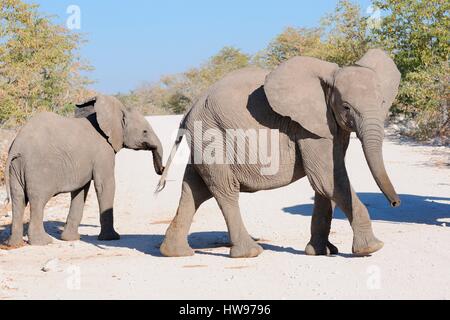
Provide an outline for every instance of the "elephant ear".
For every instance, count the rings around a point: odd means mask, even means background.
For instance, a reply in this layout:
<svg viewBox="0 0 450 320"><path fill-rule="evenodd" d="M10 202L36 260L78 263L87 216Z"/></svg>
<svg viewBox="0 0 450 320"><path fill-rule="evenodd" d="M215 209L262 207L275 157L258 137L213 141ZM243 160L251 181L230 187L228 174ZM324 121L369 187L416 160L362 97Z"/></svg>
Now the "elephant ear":
<svg viewBox="0 0 450 320"><path fill-rule="evenodd" d="M93 97L81 103L76 104L75 115L76 118L87 118L90 116L95 113L95 111L94 106L97 98Z"/></svg>
<svg viewBox="0 0 450 320"><path fill-rule="evenodd" d="M355 64L359 66L368 68L374 71L378 76L384 101L383 106L385 113L387 114L397 95L401 79L401 75L394 61L389 57L387 53L380 49L371 49Z"/></svg>
<svg viewBox="0 0 450 320"><path fill-rule="evenodd" d="M123 136L124 108L120 101L113 97L103 96L99 96L95 97L82 104L77 105L78 109L76 112L76 117L88 116L95 112L96 114L96 119L100 128L107 137L108 141L117 153L123 146Z"/></svg>
<svg viewBox="0 0 450 320"><path fill-rule="evenodd" d="M288 116L299 124L304 128L318 136L325 138L331 138L332 136L329 124L329 115L326 98L322 84L334 85L334 75L339 69L338 65L320 60L315 58L305 57L294 57L280 65L280 66L267 76L264 88L269 102L273 110L283 116Z"/></svg>

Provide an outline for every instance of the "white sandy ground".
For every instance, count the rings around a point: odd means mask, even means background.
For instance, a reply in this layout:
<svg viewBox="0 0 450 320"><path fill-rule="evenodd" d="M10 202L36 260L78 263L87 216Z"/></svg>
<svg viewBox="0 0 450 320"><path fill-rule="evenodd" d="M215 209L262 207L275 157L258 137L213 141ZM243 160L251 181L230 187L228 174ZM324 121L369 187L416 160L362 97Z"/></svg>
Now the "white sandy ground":
<svg viewBox="0 0 450 320"><path fill-rule="evenodd" d="M251 234L262 241L265 252L256 259L228 259L226 225L214 200L205 203L198 212L191 230L190 242L197 252L196 256L184 258L165 258L160 256L158 249L166 229L177 208L187 152L180 152L177 163L171 169L166 190L155 199L153 193L159 177L153 172L151 153L122 150L118 156L116 169L117 185L115 208L116 229L123 235L120 241L106 243L97 241L99 218L95 195L92 188L80 231L83 236L80 242L68 243L57 240L48 247L26 247L10 251L0 251L0 299L303 299L450 299L450 148L424 147L387 138L384 149L387 168L404 204L398 209L390 208L369 173L358 140L352 139L347 161L352 183L371 212L376 235L385 242L385 248L371 257L357 258L351 256L352 233L347 220L338 211L333 222L331 240L342 252L336 257L309 257L302 252L308 240L313 191L306 179L281 189L253 194L242 194L240 203L246 224ZM46 230L57 238L67 214L69 203L67 196L60 196L49 204L46 213ZM180 117L149 117L149 119L163 143L167 158ZM4 239L9 231L10 216L1 219ZM48 273L40 269L52 259Z"/></svg>

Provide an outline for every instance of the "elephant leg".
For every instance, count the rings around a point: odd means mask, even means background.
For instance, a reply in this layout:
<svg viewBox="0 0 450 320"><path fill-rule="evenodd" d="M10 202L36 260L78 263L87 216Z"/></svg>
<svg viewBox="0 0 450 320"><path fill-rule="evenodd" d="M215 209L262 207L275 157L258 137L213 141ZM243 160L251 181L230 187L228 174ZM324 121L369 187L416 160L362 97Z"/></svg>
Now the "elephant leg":
<svg viewBox="0 0 450 320"><path fill-rule="evenodd" d="M161 253L165 256L170 257L192 256L194 252L187 241L189 230L196 212L201 205L203 203L212 197L211 193L205 184L201 177L191 165L188 165L185 172L182 187L182 192L177 213L174 219L171 223L166 233L165 238L160 248Z"/></svg>
<svg viewBox="0 0 450 320"><path fill-rule="evenodd" d="M368 255L377 251L383 248L384 244L383 242L376 238L373 232L372 225L368 211L365 205L360 200L353 188L350 185L349 189L340 187L335 193L334 200L336 203L346 215L350 222L354 233L352 250L355 255Z"/></svg>
<svg viewBox="0 0 450 320"><path fill-rule="evenodd" d="M12 179L10 184L11 190L12 216L11 235L6 244L11 247L19 247L24 244L23 237L23 220L25 208L27 203L25 193L23 189L20 185L16 179Z"/></svg>
<svg viewBox="0 0 450 320"><path fill-rule="evenodd" d="M225 195L218 192L215 196L221 210L224 216L228 229L232 247L231 246L230 255L233 258L250 258L259 256L263 252L263 248L259 245L253 239L248 233L242 220L238 202L239 196L239 192L237 191L233 193Z"/></svg>
<svg viewBox="0 0 450 320"><path fill-rule="evenodd" d="M255 242L255 241L249 234L243 222L240 211L239 204L239 196L240 188L239 183L234 177L232 173L227 166L219 165L208 168L211 174L207 179L212 183L208 185L210 190L217 202L224 216L228 228L231 244L230 256L233 258L250 258L259 256L263 252L263 248Z"/></svg>
<svg viewBox="0 0 450 320"><path fill-rule="evenodd" d="M78 232L78 228L81 222L83 214L83 211L90 186L91 182L89 182L81 189L77 191L71 193L71 203L69 213L64 230L61 235L61 239L65 241L76 241L80 239L80 236Z"/></svg>
<svg viewBox="0 0 450 320"><path fill-rule="evenodd" d="M30 200L30 221L28 229L28 238L30 245L43 246L52 243L53 241L51 236L47 234L44 228L43 221L44 211L45 205L48 200L44 200L41 198L34 198Z"/></svg>
<svg viewBox="0 0 450 320"><path fill-rule="evenodd" d="M94 170L94 184L97 195L99 206L101 231L98 237L98 240L103 241L111 241L120 239L120 235L114 230L114 223L113 210L115 190L114 167L113 163L108 169L103 167L98 170Z"/></svg>
<svg viewBox="0 0 450 320"><path fill-rule="evenodd" d="M383 243L375 237L372 228L372 224L367 209L357 196L350 183L345 165L343 146L328 139L306 139L300 141L302 150L304 166L309 180L314 190L325 198L335 202L338 207L345 213L350 223L354 233L353 246L353 253L359 255L366 255L378 251L383 247Z"/></svg>
<svg viewBox="0 0 450 320"><path fill-rule="evenodd" d="M316 192L315 197L314 210L312 218L311 227L311 239L307 246L305 251L307 255L333 255L338 253L338 249L334 245L330 243L328 239L330 231L333 211L334 207L333 202Z"/></svg>

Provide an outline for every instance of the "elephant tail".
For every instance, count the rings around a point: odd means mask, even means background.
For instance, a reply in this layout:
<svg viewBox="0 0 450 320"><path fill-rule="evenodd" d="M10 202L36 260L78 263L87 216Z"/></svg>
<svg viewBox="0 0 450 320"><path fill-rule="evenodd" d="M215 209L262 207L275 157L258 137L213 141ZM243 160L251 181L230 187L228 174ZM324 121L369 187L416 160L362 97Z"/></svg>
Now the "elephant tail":
<svg viewBox="0 0 450 320"><path fill-rule="evenodd" d="M4 205L5 207L9 204L11 199L10 182L10 169L12 161L15 157L13 155L11 151L12 145L10 146L8 157L5 166L4 173L4 177L6 192L6 198L4 201Z"/></svg>
<svg viewBox="0 0 450 320"><path fill-rule="evenodd" d="M155 194L157 194L164 190L166 183L169 170L175 156L182 141L184 135L183 130L180 126L180 129L177 135L177 138L171 152L163 173L159 182L156 189Z"/></svg>
<svg viewBox="0 0 450 320"><path fill-rule="evenodd" d="M4 171L4 177L6 193L6 197L4 201L4 205L5 207L10 203L11 199L10 175L10 174L12 162L16 159L20 157L20 153L19 153L13 148L16 141L17 135L16 136L11 143L8 150L8 156L5 164Z"/></svg>

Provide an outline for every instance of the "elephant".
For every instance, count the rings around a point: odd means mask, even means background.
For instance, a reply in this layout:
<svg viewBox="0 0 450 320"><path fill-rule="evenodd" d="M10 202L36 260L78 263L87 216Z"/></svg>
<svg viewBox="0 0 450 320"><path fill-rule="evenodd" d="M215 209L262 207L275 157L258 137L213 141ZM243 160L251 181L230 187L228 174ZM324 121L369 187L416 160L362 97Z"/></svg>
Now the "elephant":
<svg viewBox="0 0 450 320"><path fill-rule="evenodd" d="M62 193L71 193L71 202L68 217L60 239L67 241L75 241L80 239L78 228L82 218L84 206L91 182L93 179L99 205L101 230L98 239L102 241L117 240L121 237L114 229L113 216L113 208L115 189L114 169L115 165L115 156L122 148L153 151L154 168L157 174L161 175L164 169L162 163L163 152L161 143L149 123L137 110L126 108L119 100L111 96L99 95L78 106L75 118L66 118L51 112L43 112L34 116L21 129L10 147L5 173L6 178L7 200L12 202L12 221L11 234L7 244L15 248L23 244L23 218L25 206L30 203L30 221L28 229L28 240L30 245L46 245L52 242L52 238L46 233L43 225L44 207L52 197Z"/></svg>
<svg viewBox="0 0 450 320"><path fill-rule="evenodd" d="M345 156L351 133L356 131L372 175L379 187L393 207L399 206L401 202L386 172L382 152L385 120L398 92L401 76L393 60L382 49L371 49L354 65L344 67L312 57L296 56L284 62L272 71L251 67L235 71L213 85L194 103L181 122L179 134L156 192L163 190L171 162L184 136L191 138L191 154L182 183L182 193L177 212L166 233L160 250L163 255L171 257L188 256L195 254L186 240L194 214L202 203L214 197L225 218L231 243L230 257L235 258L256 257L264 251L249 234L242 220L238 202L240 192L250 193L283 187L306 176L315 192L310 240L304 252L308 255L324 255L337 254L338 250L329 240L333 211L336 205L346 214L353 232L353 255L369 255L381 249L385 244L375 237L368 211L351 186L345 164ZM272 174L262 174L262 162L230 162L198 161L198 155L213 142L203 141L200 135L212 130L219 131L225 138L229 129L237 131L241 139L247 130L274 130L279 132L278 150L279 162L278 170ZM228 149L222 146L224 152L233 159L243 149L236 147ZM244 153L248 156L249 152L247 142Z"/></svg>

